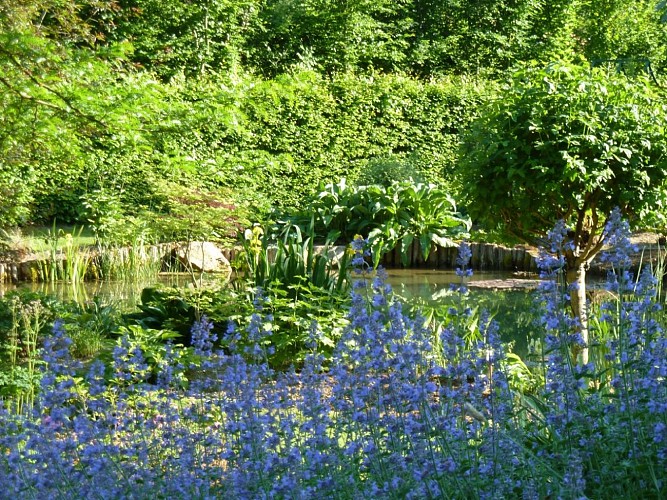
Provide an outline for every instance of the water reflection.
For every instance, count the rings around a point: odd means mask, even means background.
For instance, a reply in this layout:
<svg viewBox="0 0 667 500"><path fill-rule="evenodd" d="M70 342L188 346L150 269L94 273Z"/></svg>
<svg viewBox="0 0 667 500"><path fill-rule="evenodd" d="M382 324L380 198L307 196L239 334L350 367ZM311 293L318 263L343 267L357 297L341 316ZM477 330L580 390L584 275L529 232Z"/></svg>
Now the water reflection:
<svg viewBox="0 0 667 500"><path fill-rule="evenodd" d="M517 354L522 355L527 352L528 339L533 335L535 310L532 290L538 282L534 277L520 277L510 272L478 272L464 281L470 290L465 299L469 306L485 310L498 322L503 340L514 343ZM142 289L159 284L170 286L192 286L192 277L187 274L168 274L149 282L89 282L72 284L68 283L24 283L17 285L0 283L0 299L11 290L20 289L50 295L62 301L90 302L96 298L103 303L113 303L127 311L132 310L140 301ZM453 290L454 285L461 285L461 279L454 271L402 269L387 270L389 284L397 295L408 301L423 301L428 304L446 307L459 304L459 298ZM214 276L207 276L204 283L219 280Z"/></svg>
<svg viewBox="0 0 667 500"><path fill-rule="evenodd" d="M142 290L147 287L151 287L160 284L167 286L192 286L192 275L171 273L162 275L151 281L94 281L79 283L54 282L50 283L21 283L17 285L5 283L0 283L0 299L9 292L16 289L53 296L61 301L72 301L82 304L97 299L104 303L112 302L118 305L123 309L130 310L140 301ZM205 278L209 280L213 278Z"/></svg>
<svg viewBox="0 0 667 500"><path fill-rule="evenodd" d="M539 281L535 276L525 276L507 272L477 272L471 277L466 279L465 283L469 290L462 300L466 307L477 308L478 312L486 311L496 322L503 342L512 343L514 352L523 358L527 355L529 340L535 336L539 309L535 306L534 291ZM424 304L428 307L436 306L440 307L461 306L461 296L455 291L456 285L462 284L462 279L453 271L408 270L388 270L389 280L395 294L406 300Z"/></svg>
<svg viewBox="0 0 667 500"><path fill-rule="evenodd" d="M436 302L449 295L453 287L464 284L471 290L483 289L488 291L513 290L531 290L537 287L539 281L535 275L506 272L476 272L470 277L463 279L453 271L399 269L401 270L388 270L388 282L396 292L406 297L415 297Z"/></svg>

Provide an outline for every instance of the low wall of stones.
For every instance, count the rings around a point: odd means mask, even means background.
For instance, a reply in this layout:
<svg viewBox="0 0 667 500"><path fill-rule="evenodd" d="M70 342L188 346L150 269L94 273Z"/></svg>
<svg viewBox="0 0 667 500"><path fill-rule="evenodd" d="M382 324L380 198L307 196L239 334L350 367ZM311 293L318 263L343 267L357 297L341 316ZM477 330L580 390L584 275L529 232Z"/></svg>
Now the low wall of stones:
<svg viewBox="0 0 667 500"><path fill-rule="evenodd" d="M537 250L532 247L521 245L510 247L488 243L469 243L472 254L469 267L476 271L513 271L533 273L538 271L536 262ZM380 263L385 267L392 268L453 269L457 268L458 247L435 247L425 261L418 242L414 242L407 252L405 262L398 248L384 255ZM39 274L38 270L44 263L38 257L20 262L4 261L0 258L0 282L36 281ZM165 268L169 268L169 261L173 260L175 244L163 244L146 248L146 253L162 256L165 263ZM230 249L224 249L223 254L231 262L238 251ZM602 267L595 265L591 267L591 272L605 272ZM130 249L119 249L120 252L130 252ZM340 247L339 252L344 251L344 247Z"/></svg>

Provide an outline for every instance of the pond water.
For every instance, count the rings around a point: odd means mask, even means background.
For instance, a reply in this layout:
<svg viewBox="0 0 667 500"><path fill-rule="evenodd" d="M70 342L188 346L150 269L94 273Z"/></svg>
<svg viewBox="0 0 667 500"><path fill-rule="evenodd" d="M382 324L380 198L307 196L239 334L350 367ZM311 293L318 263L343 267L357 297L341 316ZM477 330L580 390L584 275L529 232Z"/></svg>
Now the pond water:
<svg viewBox="0 0 667 500"><path fill-rule="evenodd" d="M0 299L9 291L18 289L55 296L59 301L74 301L80 303L91 301L96 297L105 302L114 302L124 309L132 309L140 300L142 290L147 287L154 286L158 283L168 286L189 286L192 282L191 276L187 274L171 274L161 276L156 280L146 282L138 281L93 281L81 283L66 283L62 282L48 283L21 283L17 285L0 283Z"/></svg>
<svg viewBox="0 0 667 500"><path fill-rule="evenodd" d="M478 308L478 312L485 311L498 323L502 342L513 343L513 352L523 357L527 354L529 341L535 334L535 322L539 313L535 307L534 294L538 281L535 276L521 276L508 272L476 272L472 277L464 279L468 292L464 299L464 303L467 307ZM456 275L454 271L401 269L402 270L388 270L388 283L392 286L394 293L408 301L416 301L427 306L460 306L461 296L453 289L462 283L462 278Z"/></svg>
<svg viewBox="0 0 667 500"><path fill-rule="evenodd" d="M514 352L520 355L526 354L528 341L534 330L533 320L535 316L532 290L537 284L537 280L530 278L520 278L508 272L478 272L464 281L470 290L465 299L467 306L487 311L499 325L502 339L506 342L514 342ZM87 302L97 297L104 302L112 302L127 310L133 309L140 300L142 290L146 287L155 286L156 282L87 282L78 284L56 283L23 283L19 285L5 284L0 283L0 298L9 291L18 288L55 296L60 300L67 301ZM395 294L409 302L417 302L430 306L442 306L459 305L460 297L452 288L462 283L461 279L454 271L409 269L387 270L388 282L393 288ZM188 286L191 282L191 275L173 275L161 276L158 282L166 285L179 286Z"/></svg>

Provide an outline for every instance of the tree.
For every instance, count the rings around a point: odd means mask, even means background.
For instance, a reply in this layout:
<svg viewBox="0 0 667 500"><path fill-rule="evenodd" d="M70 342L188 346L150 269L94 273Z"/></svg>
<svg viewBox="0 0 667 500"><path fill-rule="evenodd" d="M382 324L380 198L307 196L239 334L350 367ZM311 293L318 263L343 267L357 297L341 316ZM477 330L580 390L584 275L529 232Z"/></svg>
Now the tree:
<svg viewBox="0 0 667 500"><path fill-rule="evenodd" d="M518 72L500 95L489 103L464 139L461 165L463 192L473 220L500 228L525 241L536 242L561 218L573 228L571 249L566 252L566 281L577 290L571 293L572 314L579 318L582 337L588 341L585 286L586 269L605 244L602 227L606 216L617 206L626 217L638 222L648 222L650 215L661 217L667 197L667 144L665 137L667 110L664 99L650 81L642 77L631 79L619 74L607 74L600 69L558 62L545 68L534 67ZM586 362L587 353L584 349L582 362Z"/></svg>
<svg viewBox="0 0 667 500"><path fill-rule="evenodd" d="M145 165L151 165L149 137L158 123L163 126L161 110L166 107L158 85L147 75L138 74L126 68L123 46L110 46L102 50L93 50L89 45L95 38L86 23L79 18L79 5L74 1L38 0L12 5L0 0L0 144L0 227L47 221L55 217L60 221L75 221L82 213L80 195L106 186L121 187L126 191L131 178L137 178ZM150 191L145 183L136 182L135 194L143 200ZM87 4L91 9L101 1Z"/></svg>
<svg viewBox="0 0 667 500"><path fill-rule="evenodd" d="M264 2L260 15L263 28L250 43L249 49L252 53L251 63L255 70L266 76L273 76L289 71L297 64L328 74L374 70L388 72L404 69L408 61L407 51L414 23L409 15L411 0L349 0L334 2L327 0L276 0L271 2Z"/></svg>
<svg viewBox="0 0 667 500"><path fill-rule="evenodd" d="M167 80L181 72L195 78L207 73L223 73L235 69L246 59L245 46L246 38L252 36L260 28L256 20L260 7L260 0L201 0L184 2L180 0L118 0L118 8L111 17L113 21L106 30L105 37L112 42L129 40L134 48L133 61Z"/></svg>
<svg viewBox="0 0 667 500"><path fill-rule="evenodd" d="M410 57L414 71L423 76L447 73L468 73L497 74L515 66L517 62L535 59L549 60L554 53L562 52L571 41L570 20L574 14L571 0L412 0L414 32Z"/></svg>
<svg viewBox="0 0 667 500"><path fill-rule="evenodd" d="M589 60L620 60L627 65L630 62L638 60L649 60L654 71L663 71L667 62L667 33L660 21L660 13L656 6L656 0L604 0L599 2L581 1L575 2L573 10L577 19L572 28L572 37L576 42L579 52ZM642 68L644 61L639 61Z"/></svg>

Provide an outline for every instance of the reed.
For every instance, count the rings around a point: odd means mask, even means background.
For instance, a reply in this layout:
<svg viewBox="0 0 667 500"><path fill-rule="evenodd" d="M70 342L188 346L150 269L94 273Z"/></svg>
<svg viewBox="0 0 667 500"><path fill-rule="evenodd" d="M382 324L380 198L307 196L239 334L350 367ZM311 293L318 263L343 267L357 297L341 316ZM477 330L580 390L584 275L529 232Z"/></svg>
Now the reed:
<svg viewBox="0 0 667 500"><path fill-rule="evenodd" d="M80 243L84 227L74 228L71 233L56 227L55 220L52 229L48 230L44 240L47 247L45 259L39 261L37 277L40 281L49 282L63 281L71 283L83 282L91 271L92 253L88 247Z"/></svg>
<svg viewBox="0 0 667 500"><path fill-rule="evenodd" d="M163 259L157 247L146 244L142 239L138 239L128 246L104 245L98 246L98 256L95 268L95 272L99 279L129 281L148 281L155 278L162 271Z"/></svg>
<svg viewBox="0 0 667 500"><path fill-rule="evenodd" d="M5 341L1 346L5 352L3 368L0 372L0 400L6 408L17 414L28 412L32 407L41 375L39 367L41 362L38 347L38 339L40 332L46 323L44 306L38 301L23 303L16 297L10 302L11 324Z"/></svg>

